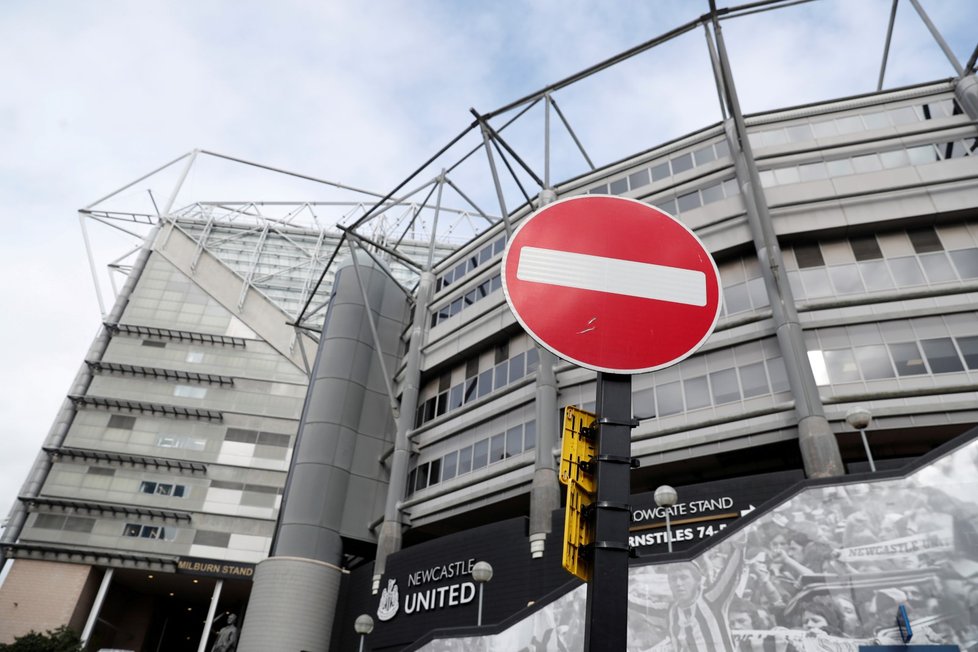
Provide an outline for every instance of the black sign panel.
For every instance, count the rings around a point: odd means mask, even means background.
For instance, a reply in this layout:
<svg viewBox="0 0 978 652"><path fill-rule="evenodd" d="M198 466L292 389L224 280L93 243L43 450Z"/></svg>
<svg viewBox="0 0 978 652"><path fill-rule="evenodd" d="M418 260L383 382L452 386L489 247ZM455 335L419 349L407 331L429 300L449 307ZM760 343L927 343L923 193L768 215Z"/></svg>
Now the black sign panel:
<svg viewBox="0 0 978 652"><path fill-rule="evenodd" d="M669 509L671 535L674 551L684 550L719 533L739 518L751 512L763 503L804 478L803 471L793 470L677 487L678 503ZM632 514L629 542L632 547L646 554L666 552L668 548L665 515L665 508L656 505L653 492L632 495Z"/></svg>
<svg viewBox="0 0 978 652"><path fill-rule="evenodd" d="M177 563L177 572L194 575L227 579L235 579L252 580L256 564L230 561L185 557L179 559Z"/></svg>

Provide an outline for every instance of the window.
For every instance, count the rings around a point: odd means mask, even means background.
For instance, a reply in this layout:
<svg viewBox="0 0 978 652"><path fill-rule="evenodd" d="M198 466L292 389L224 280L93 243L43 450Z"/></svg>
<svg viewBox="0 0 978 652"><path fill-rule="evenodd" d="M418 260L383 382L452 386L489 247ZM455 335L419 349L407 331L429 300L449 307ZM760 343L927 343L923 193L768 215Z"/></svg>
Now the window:
<svg viewBox="0 0 978 652"><path fill-rule="evenodd" d="M159 526L144 525L136 523L127 523L124 528L123 536L150 539L159 539L172 540L174 532L170 529Z"/></svg>
<svg viewBox="0 0 978 652"><path fill-rule="evenodd" d="M203 362L204 356L203 352L197 351L188 351L184 360L189 363L199 363Z"/></svg>
<svg viewBox="0 0 978 652"><path fill-rule="evenodd" d="M141 344L146 347L157 348L166 348L166 342L162 342L150 340L142 340Z"/></svg>
<svg viewBox="0 0 978 652"><path fill-rule="evenodd" d="M483 439L475 444L473 448L473 457L472 466L473 470L485 467L488 463L489 443L489 439Z"/></svg>
<svg viewBox="0 0 978 652"><path fill-rule="evenodd" d="M718 405L735 401L739 401L741 397L737 379L737 372L735 368L731 368L715 372L709 374L709 378L712 391L714 404Z"/></svg>
<svg viewBox="0 0 978 652"><path fill-rule="evenodd" d="M898 376L918 375L927 373L924 365L922 357L915 341L905 343L897 343L889 345L889 349L895 364L896 369Z"/></svg>
<svg viewBox="0 0 978 652"><path fill-rule="evenodd" d="M442 480L445 481L455 477L457 472L458 452L454 451L443 457L442 470Z"/></svg>
<svg viewBox="0 0 978 652"><path fill-rule="evenodd" d="M173 395L177 397L181 397L199 399L204 399L207 393L207 388L184 385L176 385L173 391Z"/></svg>
<svg viewBox="0 0 978 652"><path fill-rule="evenodd" d="M871 380L890 378L895 376L892 364L886 349L885 345L868 345L866 346L859 346L854 348L855 359L864 379Z"/></svg>
<svg viewBox="0 0 978 652"><path fill-rule="evenodd" d="M115 469L95 466L90 466L87 470L87 474L93 475L104 476L108 476L110 477L115 475Z"/></svg>
<svg viewBox="0 0 978 652"><path fill-rule="evenodd" d="M609 185L610 194L619 195L626 193L628 190L628 183L627 179L624 178L613 181Z"/></svg>
<svg viewBox="0 0 978 652"><path fill-rule="evenodd" d="M671 159L672 173L675 175L689 170L694 167L691 153L687 153Z"/></svg>
<svg viewBox="0 0 978 652"><path fill-rule="evenodd" d="M920 254L938 251L943 251L943 246L934 228L929 227L906 231L909 237L915 252Z"/></svg>
<svg viewBox="0 0 978 652"><path fill-rule="evenodd" d="M970 336L957 338L957 343L960 348L965 361L969 369L978 369L978 336Z"/></svg>
<svg viewBox="0 0 978 652"><path fill-rule="evenodd" d="M628 182L631 189L636 189L649 184L649 169L643 169L628 176Z"/></svg>
<svg viewBox="0 0 978 652"><path fill-rule="evenodd" d="M520 454L523 449L522 441L523 430L523 426L516 426L509 429L506 433L505 452L504 456L508 458Z"/></svg>
<svg viewBox="0 0 978 652"><path fill-rule="evenodd" d="M953 343L950 338L940 338L936 339L929 339L921 341L921 343L932 373L947 373L961 371L964 369Z"/></svg>
<svg viewBox="0 0 978 652"><path fill-rule="evenodd" d="M883 256L876 237L872 236L850 238L849 242L855 258L858 261L882 259Z"/></svg>
<svg viewBox="0 0 978 652"><path fill-rule="evenodd" d="M958 273L962 279L970 279L978 278L978 249L964 249L949 252L953 263Z"/></svg>
<svg viewBox="0 0 978 652"><path fill-rule="evenodd" d="M687 410L693 410L712 405L706 376L700 376L684 380L683 384L686 400L686 406Z"/></svg>
<svg viewBox="0 0 978 652"><path fill-rule="evenodd" d="M505 456L505 437L503 434L499 434L490 438L489 457L489 464L491 464L503 460Z"/></svg>
<svg viewBox="0 0 978 652"><path fill-rule="evenodd" d="M768 394L769 389L763 361L750 364L740 367L738 370L740 377L744 398L748 398Z"/></svg>
<svg viewBox="0 0 978 652"><path fill-rule="evenodd" d="M228 547L230 540L230 533L204 530L196 530L194 537L193 544L214 547Z"/></svg>
<svg viewBox="0 0 978 652"><path fill-rule="evenodd" d="M178 497L184 497L186 494L186 486L177 484L167 483L160 483L148 481L141 482L139 491L142 493Z"/></svg>
<svg viewBox="0 0 978 652"><path fill-rule="evenodd" d="M823 256L819 247L818 243L801 243L794 246L795 257L799 268L821 267L825 265Z"/></svg>
<svg viewBox="0 0 978 652"><path fill-rule="evenodd" d="M109 417L108 426L110 428L114 428L130 430L134 428L136 421L136 417L113 414Z"/></svg>
<svg viewBox="0 0 978 652"><path fill-rule="evenodd" d="M256 443L259 435L258 431L235 428L227 428L225 436L225 441L248 443L252 444Z"/></svg>
<svg viewBox="0 0 978 652"><path fill-rule="evenodd" d="M679 382L675 382L667 383L656 387L657 409L657 413L662 416L676 414L683 411L683 395L681 386Z"/></svg>

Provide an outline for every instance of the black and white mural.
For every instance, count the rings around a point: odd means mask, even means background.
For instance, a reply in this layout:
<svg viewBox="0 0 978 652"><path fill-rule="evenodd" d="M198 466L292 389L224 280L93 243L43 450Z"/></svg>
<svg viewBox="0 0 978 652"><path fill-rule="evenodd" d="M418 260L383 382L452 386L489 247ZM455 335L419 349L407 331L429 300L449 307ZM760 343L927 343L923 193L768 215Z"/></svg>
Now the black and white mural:
<svg viewBox="0 0 978 652"><path fill-rule="evenodd" d="M905 605L913 626L913 644L951 644L966 650L978 650L978 440L973 440L904 478L809 487L689 561L637 566L629 571L629 652L687 652L711 650L762 652L857 652L861 645L901 644L896 621L898 606ZM586 587L582 585L495 635L431 641L419 649L429 652L445 650L481 652L569 652L583 649Z"/></svg>

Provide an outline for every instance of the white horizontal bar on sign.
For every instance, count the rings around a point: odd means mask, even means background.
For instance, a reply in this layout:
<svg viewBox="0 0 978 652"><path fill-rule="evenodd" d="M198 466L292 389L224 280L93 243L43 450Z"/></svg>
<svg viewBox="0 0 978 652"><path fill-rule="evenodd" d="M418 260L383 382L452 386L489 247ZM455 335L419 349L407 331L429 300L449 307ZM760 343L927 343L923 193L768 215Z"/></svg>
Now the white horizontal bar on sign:
<svg viewBox="0 0 978 652"><path fill-rule="evenodd" d="M525 246L521 248L517 271L517 278L524 281L609 293L697 306L706 306L706 275L700 271L556 250Z"/></svg>

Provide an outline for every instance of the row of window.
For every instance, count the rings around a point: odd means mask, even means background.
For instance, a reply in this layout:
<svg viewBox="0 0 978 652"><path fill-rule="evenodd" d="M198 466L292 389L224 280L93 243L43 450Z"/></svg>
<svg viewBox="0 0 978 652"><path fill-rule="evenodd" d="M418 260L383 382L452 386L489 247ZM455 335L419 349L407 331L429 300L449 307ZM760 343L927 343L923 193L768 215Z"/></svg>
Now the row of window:
<svg viewBox="0 0 978 652"><path fill-rule="evenodd" d="M291 443L291 435L286 434L228 427L225 434L225 441L288 448ZM162 434L157 437L157 446L167 448L182 448L201 451L206 448L206 439L184 435L176 435ZM107 426L113 428L127 430L134 430L138 419L134 416L111 414Z"/></svg>
<svg viewBox="0 0 978 652"><path fill-rule="evenodd" d="M419 427L429 421L441 416L507 385L515 382L536 371L539 363L539 353L535 347L506 359L503 359L492 368L479 372L477 364L467 365L465 381L442 391L420 404L416 416L415 427Z"/></svg>
<svg viewBox="0 0 978 652"><path fill-rule="evenodd" d="M827 266L819 242L800 243L793 246L792 250L799 269L787 272L794 296L798 299L806 299L889 290L938 283L978 279L978 247L946 251L937 232L930 227L905 231L916 254L885 259L876 235L855 237L842 241L849 246L856 262ZM724 287L723 315L731 315L768 306L769 301L762 277L756 277L746 281Z"/></svg>
<svg viewBox="0 0 978 652"><path fill-rule="evenodd" d="M877 344L826 350L809 350L808 354L817 384L821 385L874 380L916 375L960 372L966 369L978 370L978 335L954 338L946 337L885 344Z"/></svg>
<svg viewBox="0 0 978 652"><path fill-rule="evenodd" d="M818 138L823 138L891 127L959 114L963 111L954 99L946 99L915 106L911 106L875 111L859 115L852 115L816 120L810 123L750 132L748 136L752 147L767 147L787 144L808 142Z"/></svg>
<svg viewBox="0 0 978 652"><path fill-rule="evenodd" d="M978 248L965 249L899 257L882 260L865 260L854 263L789 271L788 276L793 292L798 299L823 297L894 289L968 279L978 279Z"/></svg>
<svg viewBox="0 0 978 652"><path fill-rule="evenodd" d="M713 203L739 194L740 188L735 178L731 178L716 182L708 186L682 194L673 199L667 199L657 202L656 206L670 215L677 215L683 212L695 209L707 204Z"/></svg>
<svg viewBox="0 0 978 652"><path fill-rule="evenodd" d="M667 416L692 410L734 402L759 396L788 391L789 387L783 360L779 357L773 357L765 360L737 367L728 368L681 380L657 384L654 389L640 390L633 394L634 412L642 417L655 416Z"/></svg>
<svg viewBox="0 0 978 652"><path fill-rule="evenodd" d="M497 273L463 295L441 306L433 311L431 317L431 327L435 326L495 292L501 289L501 276Z"/></svg>
<svg viewBox="0 0 978 652"><path fill-rule="evenodd" d="M506 459L534 449L536 445L536 421L529 421L487 438L431 461L416 466L409 471L407 486L407 495L448 480L486 467Z"/></svg>
<svg viewBox="0 0 978 652"><path fill-rule="evenodd" d="M486 264L502 253L506 244L506 236L503 235L470 255L450 270L436 279L436 292L455 283L459 282L468 274L477 268Z"/></svg>
<svg viewBox="0 0 978 652"><path fill-rule="evenodd" d="M726 140L721 140L715 143L709 144L697 150L679 155L650 167L634 172L623 178L589 189L588 194L607 194L620 195L656 182L717 160L729 157L730 153Z"/></svg>
<svg viewBox="0 0 978 652"><path fill-rule="evenodd" d="M147 481L143 481L140 485L140 492L147 494L180 497L185 497L187 494L187 487L184 485L169 483L162 483Z"/></svg>
<svg viewBox="0 0 978 652"><path fill-rule="evenodd" d="M33 527L45 529L85 533L91 533L96 522L95 518L45 513L36 514ZM175 540L179 528L156 525L149 525L140 523L128 522L123 525L122 536L134 538L154 539L169 541ZM230 541L230 533L217 531L197 530L194 534L194 544L228 548Z"/></svg>
<svg viewBox="0 0 978 652"><path fill-rule="evenodd" d="M955 140L847 157L836 158L796 165L765 170L761 170L759 174L762 186L766 188L781 185L812 181L911 166L915 166L972 155L978 150L978 137L964 140Z"/></svg>
<svg viewBox="0 0 978 652"><path fill-rule="evenodd" d="M229 427L226 432L225 441L271 446L283 447L287 448L291 442L291 436L287 434L260 431Z"/></svg>

